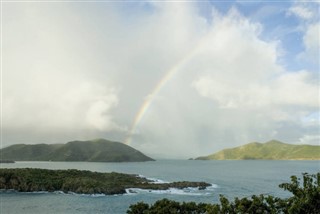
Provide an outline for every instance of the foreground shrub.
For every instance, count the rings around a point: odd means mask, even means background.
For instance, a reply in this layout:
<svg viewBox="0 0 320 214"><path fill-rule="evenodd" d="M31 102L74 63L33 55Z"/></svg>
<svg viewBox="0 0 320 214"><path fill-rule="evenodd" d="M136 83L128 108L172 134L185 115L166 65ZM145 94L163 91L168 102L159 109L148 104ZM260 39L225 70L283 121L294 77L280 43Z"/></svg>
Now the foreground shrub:
<svg viewBox="0 0 320 214"><path fill-rule="evenodd" d="M278 213L293 214L320 214L320 173L314 174L303 173L303 180L301 184L300 179L295 176L291 176L291 183L283 183L278 186L286 191L291 192L293 196L283 199L268 195L260 195L258 196L254 195L249 198L236 198L231 202L224 196L220 195L220 204L211 204L201 203L197 204L194 202L185 202L181 203L166 199L160 200L151 205L141 202L130 206L126 214L174 214L178 213L185 214L225 214L223 213L234 214L242 213L251 214L255 214L259 213L264 214L274 214Z"/></svg>

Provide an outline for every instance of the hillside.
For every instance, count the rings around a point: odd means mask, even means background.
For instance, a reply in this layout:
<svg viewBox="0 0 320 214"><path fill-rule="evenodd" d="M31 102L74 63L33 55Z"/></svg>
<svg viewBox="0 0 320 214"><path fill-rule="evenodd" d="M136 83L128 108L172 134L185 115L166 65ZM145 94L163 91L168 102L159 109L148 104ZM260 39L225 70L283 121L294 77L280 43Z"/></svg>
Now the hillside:
<svg viewBox="0 0 320 214"><path fill-rule="evenodd" d="M240 160L257 159L280 160L320 160L320 146L310 145L295 145L283 143L279 141L273 140L268 142L264 143L253 142L242 146L228 149L225 149L213 154L206 156L196 158L196 160Z"/></svg>
<svg viewBox="0 0 320 214"><path fill-rule="evenodd" d="M25 161L78 161L101 162L133 162L150 161L154 160L139 151L129 146L122 143L109 141L104 139L96 139L98 140L84 141L75 141L69 142L65 144L42 144L30 145L22 144L14 145L4 148L0 150L1 154L1 158L4 160Z"/></svg>

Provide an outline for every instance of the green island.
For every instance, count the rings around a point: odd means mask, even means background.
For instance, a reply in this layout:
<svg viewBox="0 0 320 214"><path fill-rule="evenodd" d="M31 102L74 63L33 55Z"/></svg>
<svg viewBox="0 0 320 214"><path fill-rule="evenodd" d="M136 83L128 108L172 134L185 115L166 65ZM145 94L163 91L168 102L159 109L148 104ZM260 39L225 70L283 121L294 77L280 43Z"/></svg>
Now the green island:
<svg viewBox="0 0 320 214"><path fill-rule="evenodd" d="M283 183L279 185L279 187L292 193L292 196L284 199L268 195L252 195L251 197L239 198L235 197L233 201L228 200L225 196L220 195L220 204L199 203L191 202L182 202L182 203L166 199L159 200L150 205L143 202L139 202L130 206L126 214L204 214L258 214L256 213L265 214L277 214L281 213L286 214L320 214L320 172L316 174L311 174L303 173L303 182L295 176L291 176L291 183Z"/></svg>
<svg viewBox="0 0 320 214"><path fill-rule="evenodd" d="M287 144L276 140L272 140L265 143L261 143L255 142L243 145L235 148L225 149L213 154L196 158L195 160L320 160L320 146L312 145L297 145Z"/></svg>
<svg viewBox="0 0 320 214"><path fill-rule="evenodd" d="M15 169L0 168L0 189L7 190L15 190L21 192L31 192L46 191L50 192L57 191L62 191L66 193L70 192L82 194L105 194L107 195L122 194L126 193L126 189L131 188L136 188L152 190L166 190L170 188L176 188L181 189L189 187L193 187L203 189L212 185L204 182L190 182L186 181L167 183L154 183L146 178L132 174L126 174L113 172L109 173L104 173L71 169L67 170L53 170L33 168L13 168Z"/></svg>
<svg viewBox="0 0 320 214"><path fill-rule="evenodd" d="M145 155L139 151L125 144L119 142L115 142L103 139L94 139L96 140L80 141L72 141L65 144L36 144L32 145L22 144L18 144L9 146L0 150L2 160L27 161L74 161L97 162L133 162L154 161L153 159Z"/></svg>

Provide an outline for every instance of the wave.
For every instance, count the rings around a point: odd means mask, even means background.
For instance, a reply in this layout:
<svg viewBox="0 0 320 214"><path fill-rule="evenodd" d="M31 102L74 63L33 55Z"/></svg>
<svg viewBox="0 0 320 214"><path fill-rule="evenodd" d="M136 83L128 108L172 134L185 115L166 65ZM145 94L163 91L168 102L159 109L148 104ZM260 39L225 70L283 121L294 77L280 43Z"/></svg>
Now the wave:
<svg viewBox="0 0 320 214"><path fill-rule="evenodd" d="M150 183L159 184L171 183L172 182L162 180L157 178L146 177L146 176L139 174L138 177L144 178L150 181ZM220 187L216 184L210 184L212 185L206 188L208 190L212 190Z"/></svg>
<svg viewBox="0 0 320 214"><path fill-rule="evenodd" d="M211 184L211 186L209 186L205 189L200 191L198 187L190 187L181 189L175 188L170 188L167 190L155 190L149 189L131 188L127 188L126 190L126 194L129 195L134 195L143 193L146 194L150 194L148 193L155 194L163 194L182 195L193 195L197 196L204 195L212 195L215 190L216 189L220 187L216 184ZM143 175L139 174L138 177L145 178L150 181L150 183L160 184L163 183L170 183L169 181L165 181L160 179L147 177Z"/></svg>
<svg viewBox="0 0 320 214"><path fill-rule="evenodd" d="M150 180L150 184L151 183L157 184L170 183L169 181L165 181L160 179L154 178L150 178L142 175L138 175L138 177L144 178L148 180L149 182Z"/></svg>
<svg viewBox="0 0 320 214"><path fill-rule="evenodd" d="M211 184L211 186L209 186L205 189L208 190L212 191L218 188L221 188L216 184Z"/></svg>
<svg viewBox="0 0 320 214"><path fill-rule="evenodd" d="M191 195L195 196L212 195L214 191L214 190L218 188L218 185L214 184L211 185L204 190L200 190L196 187L190 187L181 189L175 188L170 188L166 190L155 190L149 189L131 188L127 188L126 190L126 194L128 195L145 194L163 194L182 195Z"/></svg>
<svg viewBox="0 0 320 214"><path fill-rule="evenodd" d="M130 189L126 189L126 191L128 195L132 195L144 193L161 194L166 194L183 195L201 195L203 194L192 192L191 192L179 189L174 188L170 188L167 190L154 190L148 189L132 188L128 188Z"/></svg>

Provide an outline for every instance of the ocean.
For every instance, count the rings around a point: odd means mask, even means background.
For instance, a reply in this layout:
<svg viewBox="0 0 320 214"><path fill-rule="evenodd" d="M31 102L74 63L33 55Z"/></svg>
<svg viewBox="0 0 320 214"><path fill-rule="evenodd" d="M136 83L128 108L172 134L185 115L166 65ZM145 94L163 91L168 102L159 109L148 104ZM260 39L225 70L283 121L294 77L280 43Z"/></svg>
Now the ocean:
<svg viewBox="0 0 320 214"><path fill-rule="evenodd" d="M150 178L158 182L189 181L204 181L212 184L212 187L206 190L189 189L181 190L173 189L165 191L145 191L135 190L135 193L130 193L123 195L114 195L110 196L100 195L95 195L67 194L59 192L50 193L46 192L26 193L20 193L12 191L0 191L0 214L29 214L46 213L59 214L108 213L112 214L125 213L128 208L132 204L142 201L149 203L153 203L159 199L166 198L178 201L190 201L210 203L218 203L220 194L232 199L235 197L246 197L256 194L268 194L280 197L287 197L291 194L277 187L280 183L289 182L291 175L296 175L300 177L302 172L312 173L316 173L320 171L320 161L282 161L260 160L226 161L205 161L183 160L156 160L158 161L134 163L107 163L85 162L17 162L13 164L0 164L1 168L34 168L57 169L72 169L87 170L101 172L118 172L136 174Z"/></svg>

